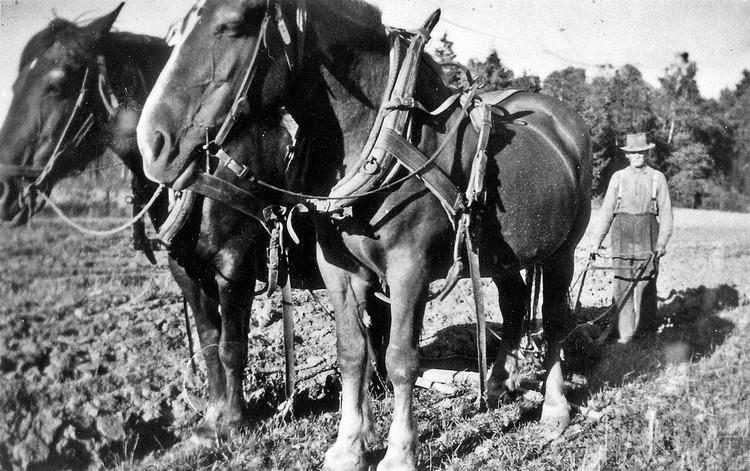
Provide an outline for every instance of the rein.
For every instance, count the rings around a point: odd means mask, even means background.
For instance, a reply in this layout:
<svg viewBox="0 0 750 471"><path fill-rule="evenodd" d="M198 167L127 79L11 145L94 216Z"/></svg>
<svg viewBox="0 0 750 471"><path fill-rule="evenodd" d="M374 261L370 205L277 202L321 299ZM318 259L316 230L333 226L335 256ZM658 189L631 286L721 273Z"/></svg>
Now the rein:
<svg viewBox="0 0 750 471"><path fill-rule="evenodd" d="M95 236L108 236L126 230L138 221L141 220L154 203L155 203L165 187L164 185L160 185L146 204L139 213L134 216L127 222L114 228L106 230L95 230L81 226L67 216L48 196L43 193L38 193L42 198L55 212L63 221L72 227L85 234Z"/></svg>

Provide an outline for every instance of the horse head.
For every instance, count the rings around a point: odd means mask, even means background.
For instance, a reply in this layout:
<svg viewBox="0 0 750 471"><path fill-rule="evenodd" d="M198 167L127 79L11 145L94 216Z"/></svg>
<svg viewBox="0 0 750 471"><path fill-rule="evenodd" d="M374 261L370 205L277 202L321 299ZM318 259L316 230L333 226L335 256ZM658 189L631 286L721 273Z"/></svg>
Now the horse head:
<svg viewBox="0 0 750 471"><path fill-rule="evenodd" d="M47 27L33 36L22 53L18 76L13 86L13 99L0 132L0 219L15 225L24 224L42 205L33 198L36 191L48 193L57 181L76 169L80 169L101 153L96 130L113 110L111 93L103 76L103 43L122 8L122 4L113 11L82 26L60 18L53 19Z"/></svg>
<svg viewBox="0 0 750 471"><path fill-rule="evenodd" d="M200 148L209 136L215 140L217 135L229 133L234 122L277 109L289 73L282 42L295 32L284 26L284 18L294 18L290 3L261 0L237 0L229 1L207 0L198 2L187 15L174 41L175 47L146 103L138 125L138 140L147 175L156 181L171 184L178 190L194 171L197 157L201 155Z"/></svg>

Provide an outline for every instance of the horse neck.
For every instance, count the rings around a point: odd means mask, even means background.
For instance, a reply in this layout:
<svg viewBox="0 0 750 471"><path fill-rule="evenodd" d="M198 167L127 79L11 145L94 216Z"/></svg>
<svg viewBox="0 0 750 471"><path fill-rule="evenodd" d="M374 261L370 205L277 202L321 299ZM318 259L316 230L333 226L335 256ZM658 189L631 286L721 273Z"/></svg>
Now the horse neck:
<svg viewBox="0 0 750 471"><path fill-rule="evenodd" d="M109 33L107 42L103 49L110 80L114 93L120 97L134 99L142 105L166 62L169 56L171 49L164 40L154 37L121 32Z"/></svg>
<svg viewBox="0 0 750 471"><path fill-rule="evenodd" d="M148 179L143 170L142 158L135 142L135 124L147 97L159 74L168 59L171 48L161 39L154 37L121 32L112 32L107 37L106 42L101 48L107 69L107 79L120 106L115 117L108 118L102 138L106 141L101 144L112 149L132 172L132 189L144 203L156 189L158 185ZM166 216L166 192L154 206L149 211L152 222L161 224Z"/></svg>
<svg viewBox="0 0 750 471"><path fill-rule="evenodd" d="M300 126L300 133L304 138L305 154L310 156L309 170L312 174L303 187L307 192L327 192L343 175L342 168L354 168L377 115L387 81L389 62L389 44L383 29L379 36L369 37L364 41L335 34L320 34L319 31L326 31L329 20L317 23L313 17L312 37L308 42L315 51L306 57L314 57L303 69L292 88L291 99L286 106Z"/></svg>
<svg viewBox="0 0 750 471"><path fill-rule="evenodd" d="M387 46L385 50L354 53L355 59L349 63L333 61L335 67L321 62L318 72L318 87L310 87L311 80L302 80L302 93L296 93L298 105L289 107L294 117L299 123L303 136L308 136L308 154L312 160L309 170L316 176L309 180L313 186L306 189L318 193L328 190L349 171L355 171L380 108L388 78L390 63ZM437 108L452 92L444 83L439 73L429 64L430 58L421 62L414 94L418 101L429 109ZM427 117L417 114L414 123L418 126L440 119Z"/></svg>

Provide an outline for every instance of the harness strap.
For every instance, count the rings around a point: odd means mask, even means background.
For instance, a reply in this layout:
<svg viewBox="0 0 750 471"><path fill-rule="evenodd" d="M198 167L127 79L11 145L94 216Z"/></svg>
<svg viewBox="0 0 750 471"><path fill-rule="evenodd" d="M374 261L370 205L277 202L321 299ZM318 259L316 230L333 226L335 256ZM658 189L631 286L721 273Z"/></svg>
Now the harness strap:
<svg viewBox="0 0 750 471"><path fill-rule="evenodd" d="M115 116L120 105L118 100L111 87L107 79L108 75L107 71L106 62L104 56L100 55L97 58L97 65L99 73L97 81L98 89L102 103L110 117L111 118Z"/></svg>
<svg viewBox="0 0 750 471"><path fill-rule="evenodd" d="M487 398L486 394L487 360L486 316L480 274L480 269L478 249L474 247L470 230L471 214L465 213L462 217L461 223L467 227L467 233L465 237L465 241L468 260L477 320L476 329L476 338L478 361L479 383L479 394L477 400L478 409L485 409Z"/></svg>
<svg viewBox="0 0 750 471"><path fill-rule="evenodd" d="M282 244L281 239L283 235L283 225L278 219L275 221L270 221L271 217L266 217L266 220L271 222L272 226L270 237L269 244L266 250L268 275L266 291L266 295L269 296L275 291L278 285L278 279L280 267L280 263L282 263Z"/></svg>
<svg viewBox="0 0 750 471"><path fill-rule="evenodd" d="M195 179L188 187L189 190L206 197L220 202L234 209L259 221L264 228L268 231L262 216L263 212L262 200L257 196L220 178L204 172L200 172L196 174Z"/></svg>
<svg viewBox="0 0 750 471"><path fill-rule="evenodd" d="M214 145L216 144L210 143L207 149L210 155L215 157L220 161L223 166L240 178L246 177L249 173L249 167L239 162L233 158L225 151L221 148ZM251 175L250 180L254 179Z"/></svg>
<svg viewBox="0 0 750 471"><path fill-rule="evenodd" d="M6 164L0 164L0 177L13 177L32 178L36 178L43 172L43 167L37 167L20 165Z"/></svg>
<svg viewBox="0 0 750 471"><path fill-rule="evenodd" d="M332 211L351 205L357 198L340 199L359 193L365 193L380 185L394 161L394 156L386 149L374 145L371 151L366 145L362 153L359 168L340 181L330 192L331 197L339 198L329 205ZM414 102L412 97L416 83L417 74L424 46L429 38L429 34L439 15L439 9L428 20L422 29L410 33L402 31L398 34L411 34L408 47L397 74L393 88L389 96L384 97L384 104L393 98L410 103ZM399 134L404 134L410 115L410 109L403 110L397 107L395 112L388 112L381 122L379 118L382 112L378 114L367 144L373 140L377 142L380 133L390 129ZM399 39L394 39L391 50L401 48ZM396 54L392 53L391 58Z"/></svg>
<svg viewBox="0 0 750 471"><path fill-rule="evenodd" d="M63 146L71 126L83 104L84 99L88 90L88 78L90 74L90 67L87 67L85 72L80 91L73 109L68 119L60 137L57 142L49 160L44 167L41 173L33 183L32 187L41 187L52 171L61 156L65 154L68 145ZM74 139L78 144L90 129L93 123L92 114L89 114L84 124L75 135Z"/></svg>
<svg viewBox="0 0 750 471"><path fill-rule="evenodd" d="M504 89L485 93L475 96L465 94L461 97L461 101L464 106L467 106L466 101L475 101L488 106L492 113L496 114L505 120L517 124L525 124L517 120L509 119L507 111L497 106L503 101L521 91L517 89ZM480 131L485 119L484 111L481 106L472 106L469 115L475 130Z"/></svg>
<svg viewBox="0 0 750 471"><path fill-rule="evenodd" d="M247 69L229 112L213 141L216 146L221 146L240 115L248 112L247 95L258 67L258 63L257 59L259 54L261 44L264 40L267 28L272 15L269 4L267 8L259 30L258 37L252 54L250 58L250 65Z"/></svg>
<svg viewBox="0 0 750 471"><path fill-rule="evenodd" d="M459 91L449 97L440 105L436 109L431 111L427 109L419 102L411 96L405 97L397 97L389 99L381 108L381 113L387 114L392 111L397 110L415 109L431 116L438 116L448 109L461 97L463 92Z"/></svg>
<svg viewBox="0 0 750 471"><path fill-rule="evenodd" d="M182 191L181 197L177 199L170 211L168 216L164 223L160 226L156 240L168 248L170 247L176 234L183 228L192 210L196 197L196 193L190 190Z"/></svg>
<svg viewBox="0 0 750 471"><path fill-rule="evenodd" d="M287 400L292 400L294 395L296 379L295 364L296 357L294 343L294 313L291 292L291 278L287 266L287 275L281 290L282 296L282 312L284 341L285 361L285 392Z"/></svg>
<svg viewBox="0 0 750 471"><path fill-rule="evenodd" d="M390 152L411 172L424 167L417 175L430 190L439 200L453 221L457 213L454 206L460 197L459 191L450 179L434 161L432 161L409 142L402 136L391 129L384 129L374 147Z"/></svg>
<svg viewBox="0 0 750 471"><path fill-rule="evenodd" d="M480 108L482 115L477 148L472 164L469 182L467 186L466 197L469 206L477 202L484 195L485 189L485 183L486 169L488 157L486 151L490 134L492 129L492 115L489 104L482 104Z"/></svg>

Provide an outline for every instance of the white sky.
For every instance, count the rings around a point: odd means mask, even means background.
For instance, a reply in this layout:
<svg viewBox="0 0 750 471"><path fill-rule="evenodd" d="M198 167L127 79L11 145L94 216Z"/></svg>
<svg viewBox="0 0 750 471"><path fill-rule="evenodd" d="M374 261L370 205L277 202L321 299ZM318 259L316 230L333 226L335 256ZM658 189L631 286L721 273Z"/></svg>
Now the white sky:
<svg viewBox="0 0 750 471"><path fill-rule="evenodd" d="M722 88L734 86L740 79L743 68L750 68L750 1L731 0L369 0L382 7L384 24L400 27L418 27L435 8L442 8L442 18L432 36L437 40L445 31L454 43L459 59L484 58L494 47L503 61L519 75L525 71L543 78L551 72L569 66L585 67L590 77L598 73L600 64L611 64L617 68L629 62L639 68L648 81L655 84L677 52L688 51L699 67L697 78L702 95L716 98ZM4 116L11 97L11 85L16 76L19 55L27 40L53 17L53 10L60 16L71 19L83 15L86 20L105 13L119 4L119 0L0 0L0 116ZM120 30L163 36L168 26L182 17L194 0L128 0L115 26Z"/></svg>

